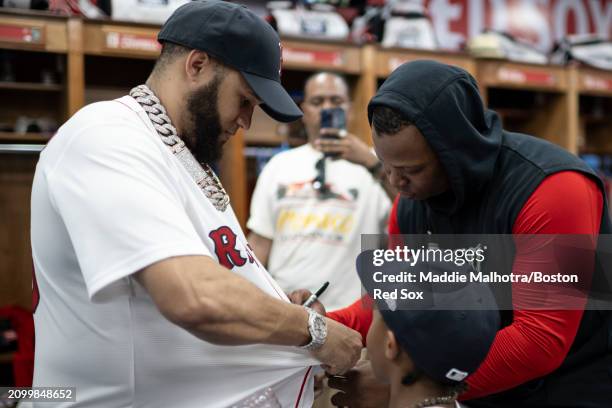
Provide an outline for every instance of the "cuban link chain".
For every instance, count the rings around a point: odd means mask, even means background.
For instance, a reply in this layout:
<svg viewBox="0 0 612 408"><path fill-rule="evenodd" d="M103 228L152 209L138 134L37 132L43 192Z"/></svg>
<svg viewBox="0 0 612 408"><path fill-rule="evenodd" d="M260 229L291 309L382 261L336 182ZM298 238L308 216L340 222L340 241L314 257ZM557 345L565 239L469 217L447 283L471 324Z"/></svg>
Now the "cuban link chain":
<svg viewBox="0 0 612 408"><path fill-rule="evenodd" d="M227 207L230 200L219 179L211 167L207 164L203 166L198 162L178 135L175 127L173 126L165 108L157 97L149 87L145 85L139 85L130 90L130 96L136 100L144 109L161 139L171 152L176 156L205 195L217 210L223 212Z"/></svg>

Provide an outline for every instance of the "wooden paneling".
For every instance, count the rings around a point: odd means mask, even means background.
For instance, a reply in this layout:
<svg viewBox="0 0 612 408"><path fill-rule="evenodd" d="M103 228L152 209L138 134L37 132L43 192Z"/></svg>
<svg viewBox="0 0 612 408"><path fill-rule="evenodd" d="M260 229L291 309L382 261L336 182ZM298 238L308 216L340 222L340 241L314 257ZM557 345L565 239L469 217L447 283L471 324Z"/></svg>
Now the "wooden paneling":
<svg viewBox="0 0 612 408"><path fill-rule="evenodd" d="M483 59L477 61L477 77L480 88L489 107L494 110L498 109L491 99L491 93L497 90L505 90L507 95L515 94L536 101L534 105L525 105L517 103L510 109L500 109L500 113L505 114L512 113L514 120L508 127L505 122L504 127L508 130L521 132L540 137L557 144L574 153L577 151L576 140L578 107L576 94L572 90L572 82L574 78L567 68L558 66L527 64L496 60Z"/></svg>
<svg viewBox="0 0 612 408"><path fill-rule="evenodd" d="M568 90L567 88L565 102L566 103L565 112L568 116L565 123L567 126L566 134L567 134L566 147L569 151L575 154L579 154L579 133L580 129L579 118L579 104L578 81L578 73L576 67L572 66L567 69Z"/></svg>
<svg viewBox="0 0 612 408"><path fill-rule="evenodd" d="M224 149L223 157L220 163L220 178L227 193L229 194L232 207L241 226L245 231L248 211L247 207L246 186L246 164L244 156L244 135L241 128L227 143Z"/></svg>
<svg viewBox="0 0 612 408"><path fill-rule="evenodd" d="M113 56L118 57L155 59L159 54L161 47L157 40L157 34L160 27L143 27L139 26L135 27L118 24L107 24L99 22L87 22L84 26L84 52L90 55Z"/></svg>
<svg viewBox="0 0 612 408"><path fill-rule="evenodd" d="M557 144L568 150L575 152L575 146L571 146L572 138L569 129L570 123L568 119L576 114L570 115L569 111L572 107L568 100L568 96L564 94L562 95L556 95L548 98L546 104L538 109L541 110L535 115L530 115L524 122L524 132L528 134L538 136Z"/></svg>
<svg viewBox="0 0 612 408"><path fill-rule="evenodd" d="M374 46L367 46L362 49L361 59L362 72L357 81L353 92L352 111L353 109L352 121L350 124L349 129L368 144L372 145L371 131L367 115L367 107L370 100L375 94L377 87L376 62L376 52Z"/></svg>
<svg viewBox="0 0 612 408"><path fill-rule="evenodd" d="M27 50L35 50L62 53L67 52L68 45L65 20L56 18L35 18L21 17L13 15L0 14L0 48L6 49Z"/></svg>
<svg viewBox="0 0 612 408"><path fill-rule="evenodd" d="M585 95L591 95L612 97L612 72L608 71L597 70L589 68L581 68L578 73L578 92Z"/></svg>
<svg viewBox="0 0 612 408"><path fill-rule="evenodd" d="M38 158L38 154L14 154L0 153L0 305L16 304L31 309L32 263L30 244L30 201L31 187L36 162Z"/></svg>
<svg viewBox="0 0 612 408"><path fill-rule="evenodd" d="M70 48L68 53L67 70L68 81L66 115L67 118L74 114L84 105L85 83L83 44L83 24L81 20L72 18L68 22L68 36Z"/></svg>
<svg viewBox="0 0 612 408"><path fill-rule="evenodd" d="M467 55L462 53L455 53L437 52L422 50L410 50L394 48L386 48L378 47L376 58L376 72L379 77L384 78L390 75L390 73L405 62L424 59L434 60L443 63L457 66L464 69L473 75L477 75L474 60Z"/></svg>
<svg viewBox="0 0 612 408"><path fill-rule="evenodd" d="M255 107L251 123L249 130L243 132L244 136L244 144L261 145L280 145L284 140L283 136L276 130L280 124L270 117L260 108Z"/></svg>
<svg viewBox="0 0 612 408"><path fill-rule="evenodd" d="M4 132L0 132L0 143L45 143L50 139L50 135L38 133L26 133Z"/></svg>
<svg viewBox="0 0 612 408"><path fill-rule="evenodd" d="M504 61L486 60L479 60L477 77L481 86L514 89L556 92L565 92L568 88L567 71L564 67L522 64Z"/></svg>
<svg viewBox="0 0 612 408"><path fill-rule="evenodd" d="M282 46L283 69L288 70L299 70L310 71L327 70L340 72L357 74L361 72L361 57L359 47L350 44L324 43L283 39Z"/></svg>

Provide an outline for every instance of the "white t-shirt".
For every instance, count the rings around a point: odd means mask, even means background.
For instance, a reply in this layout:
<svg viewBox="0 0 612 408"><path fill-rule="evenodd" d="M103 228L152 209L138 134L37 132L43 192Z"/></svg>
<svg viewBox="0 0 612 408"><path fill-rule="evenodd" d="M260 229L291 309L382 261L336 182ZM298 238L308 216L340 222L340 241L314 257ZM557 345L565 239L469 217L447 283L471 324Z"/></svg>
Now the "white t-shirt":
<svg viewBox="0 0 612 408"><path fill-rule="evenodd" d="M223 213L216 210L180 163L159 138L142 108L130 97L86 106L65 123L41 154L33 184L31 229L32 251L40 300L35 312L36 342L34 386L76 386L77 404L58 404L53 406L116 407L227 407L271 386L282 407L310 407L312 400L312 365L318 364L307 352L294 347L256 345L228 347L209 344L171 323L162 316L148 294L131 275L152 263L174 256L187 255L210 256L252 282L271 296L287 300L285 295L247 248L247 242L230 206Z"/></svg>
<svg viewBox="0 0 612 408"><path fill-rule="evenodd" d="M384 232L390 204L390 200L381 186L364 167L342 160L326 159L326 183L334 198L320 199L313 187L313 181L316 176L315 164L323 155L307 144L275 155L260 173L251 203L251 215L247 225L254 232L273 241L268 262L268 270L283 289L288 292L296 289L305 288L315 292L326 280L331 283L320 299L329 311L349 305L360 297L360 282L356 272L355 261L361 250L361 234L378 234Z"/></svg>

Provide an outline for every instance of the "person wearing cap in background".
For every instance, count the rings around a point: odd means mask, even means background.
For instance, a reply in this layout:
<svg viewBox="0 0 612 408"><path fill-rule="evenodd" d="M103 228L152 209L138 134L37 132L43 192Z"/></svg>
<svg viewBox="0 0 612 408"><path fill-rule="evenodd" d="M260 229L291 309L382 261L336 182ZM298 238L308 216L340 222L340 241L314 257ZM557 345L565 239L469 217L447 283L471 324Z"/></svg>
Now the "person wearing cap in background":
<svg viewBox="0 0 612 408"><path fill-rule="evenodd" d="M316 72L305 81L302 108L304 112L303 122L308 138L308 144L275 155L266 165L259 176L252 198L250 216L247 226L251 230L248 239L255 253L282 288L288 292L303 288L317 289L323 282L330 281L329 287L322 298L328 311L347 306L360 295L360 285L354 270L354 259L360 253L361 233L378 234L384 232L391 203L382 183L380 163L370 147L356 136L343 129L321 128L321 110L341 109L349 116L351 105L348 83L340 75L328 72ZM324 186L316 186L323 166ZM322 135L339 135L343 137L326 140ZM323 153L338 155L324 159Z"/></svg>
<svg viewBox="0 0 612 408"><path fill-rule="evenodd" d="M412 304L398 300L375 299L374 289L387 290L403 286L399 284L380 284L372 278L374 270L363 265L372 265L371 261L363 263L367 253L363 253L358 260L358 275L368 295L364 308L372 309L373 320L367 335L367 354L371 368L377 380L390 386L388 408L466 408L457 401L457 396L467 388L465 378L479 367L487 355L500 325L499 314L492 291L484 284L458 284L446 289L434 284L425 288L424 299ZM425 270L438 274L455 267L442 263L419 262L411 267L407 263L395 262L376 269L388 275L394 274L391 268L401 271L410 270ZM335 376L329 382L336 383L343 381Z"/></svg>
<svg viewBox="0 0 612 408"><path fill-rule="evenodd" d="M33 183L31 234L34 269L36 345L34 386L75 386L77 405L91 407L208 407L250 406L256 402L271 407L308 407L312 402L312 366L323 363L328 371L340 373L354 365L362 348L360 334L288 300L250 250L224 190L211 165L219 158L222 146L239 128L249 128L254 106L259 105L273 118L283 122L297 120L302 114L280 84L280 40L272 28L245 7L225 2L192 1L177 9L162 28L158 36L163 51L145 85L134 87L129 96L85 106L63 125L41 154ZM63 400L53 406L73 406L73 402Z"/></svg>
<svg viewBox="0 0 612 408"><path fill-rule="evenodd" d="M503 130L498 114L484 107L475 79L461 68L425 60L403 64L390 75L370 102L368 112L376 151L392 184L400 193L394 202L389 223L389 234L505 234L517 237L527 234L571 234L587 237L591 247L612 231L602 181L578 157L542 139ZM577 296L571 306L530 309L523 300L544 298L536 286L513 283L500 288L500 295L511 300L510 310L501 310L502 325L484 363L466 380L469 388L460 398L471 407L609 407L612 400L612 312L589 306L609 295L611 279L590 250L579 267L564 274L577 273L582 282L598 281L598 285L587 286L587 295ZM341 391L332 400L337 406L378 407L388 399L389 387L376 382L368 365L361 365L347 374L347 380L333 384ZM562 269L566 266L559 256L572 258L576 252L554 253L545 245L522 245L501 254L497 260L507 271L520 276L534 271ZM367 335L373 315L357 301L351 306L327 315Z"/></svg>

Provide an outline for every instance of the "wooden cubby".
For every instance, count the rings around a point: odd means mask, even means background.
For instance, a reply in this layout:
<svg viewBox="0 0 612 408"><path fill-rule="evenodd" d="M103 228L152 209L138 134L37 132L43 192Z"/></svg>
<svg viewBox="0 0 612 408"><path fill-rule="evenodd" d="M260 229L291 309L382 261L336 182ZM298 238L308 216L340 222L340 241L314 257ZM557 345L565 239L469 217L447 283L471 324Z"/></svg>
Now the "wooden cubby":
<svg viewBox="0 0 612 408"><path fill-rule="evenodd" d="M69 49L68 19L39 13L20 14L3 11L0 15L0 233L0 306L12 304L27 308L31 307L32 263L29 232L30 195L34 171L39 152L50 136L50 132L44 133L40 131L54 125L58 126L69 117L71 99L69 75L71 56ZM49 122L44 126L40 126L44 122Z"/></svg>
<svg viewBox="0 0 612 408"><path fill-rule="evenodd" d="M558 144L572 152L576 153L575 138L570 122L576 114L572 112L575 108L569 84L567 68L562 67L525 64L494 60L478 60L477 65L477 76L483 97L488 107L498 112L502 120L505 129L516 132L525 133L540 137Z"/></svg>
<svg viewBox="0 0 612 408"><path fill-rule="evenodd" d="M422 59L434 60L443 63L460 67L475 76L476 74L476 67L475 62L468 54L457 52L430 51L424 50L410 50L398 48L389 48L377 47L376 66L376 73L379 78L385 78L398 67L404 63L411 61Z"/></svg>
<svg viewBox="0 0 612 408"><path fill-rule="evenodd" d="M290 38L283 38L283 85L292 93L301 94L305 78L316 71L325 70L344 74L352 88L352 112L349 130L371 144L370 131L366 113L367 104L382 81L402 62L419 59L432 59L464 68L475 76L488 106L499 111L506 128L539 136L555 142L574 153L585 152L612 155L612 73L579 66L562 67L521 64L498 60L476 59L462 53L439 52L386 48L375 45L360 46L339 42L324 43ZM52 117L60 124L87 103L114 98L126 94L130 88L146 79L159 52L156 36L160 26L152 25L58 17L36 12L14 12L0 9L0 79L3 55L11 55L11 62L16 68L14 78L0 83L0 123L13 123L19 115ZM29 198L38 146L45 143L49 136L33 132L17 134L0 130L0 305L14 303L28 307L30 303L31 261L29 246ZM247 219L250 191L254 182L252 167L244 157L245 146L279 146L284 140L282 128L257 109L250 130L236 134L228 144L220 168L221 177L239 220L244 227ZM55 80L43 83L41 68L51 72Z"/></svg>
<svg viewBox="0 0 612 408"><path fill-rule="evenodd" d="M580 153L588 153L612 155L612 72L581 67L583 68L572 68L570 72L574 77L579 109L577 137L577 148Z"/></svg>
<svg viewBox="0 0 612 408"><path fill-rule="evenodd" d="M50 18L33 15L25 18L16 14L0 14L0 141L5 142L46 142L50 135L50 127L60 125L67 116L67 71L68 39L66 18ZM44 126L39 126L41 122L46 122Z"/></svg>

